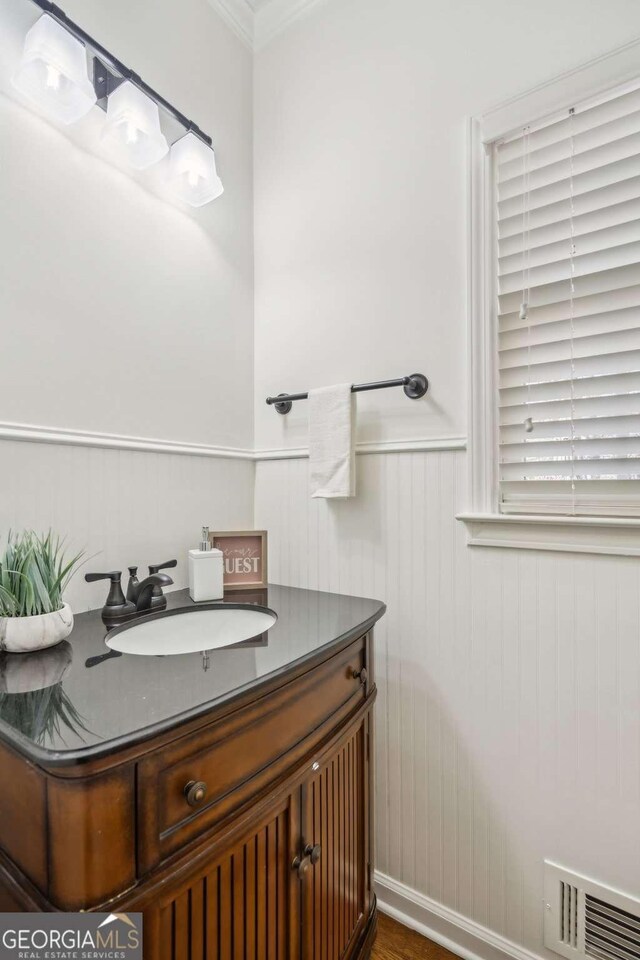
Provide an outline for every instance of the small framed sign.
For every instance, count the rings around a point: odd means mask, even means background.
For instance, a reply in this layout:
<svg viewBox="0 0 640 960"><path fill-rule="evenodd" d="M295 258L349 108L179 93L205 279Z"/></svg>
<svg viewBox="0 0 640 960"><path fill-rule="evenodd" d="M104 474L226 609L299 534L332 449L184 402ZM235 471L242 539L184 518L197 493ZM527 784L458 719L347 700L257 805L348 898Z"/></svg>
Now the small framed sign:
<svg viewBox="0 0 640 960"><path fill-rule="evenodd" d="M239 532L215 532L210 534L211 545L223 552L224 562L224 590L256 590L267 586L268 551L267 538L267 531L241 531Z"/></svg>

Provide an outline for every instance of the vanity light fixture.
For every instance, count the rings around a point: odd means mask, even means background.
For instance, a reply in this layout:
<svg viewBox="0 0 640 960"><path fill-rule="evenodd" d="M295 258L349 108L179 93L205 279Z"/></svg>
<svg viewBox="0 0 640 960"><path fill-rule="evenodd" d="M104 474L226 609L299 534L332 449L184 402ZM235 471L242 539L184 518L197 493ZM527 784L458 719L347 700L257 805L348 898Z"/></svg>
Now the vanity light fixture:
<svg viewBox="0 0 640 960"><path fill-rule="evenodd" d="M169 153L170 141L174 141L170 158L166 163L166 177L174 195L191 206L201 206L221 195L224 189L217 173L211 138L76 24L59 8L48 0L31 0L44 13L27 34L21 63L13 79L14 87L54 119L69 125L83 118L96 103L107 114L103 137L108 150L122 158L134 169L143 170L159 162ZM163 130L161 117L168 122ZM173 133L168 142L166 132Z"/></svg>
<svg viewBox="0 0 640 960"><path fill-rule="evenodd" d="M142 170L161 160L169 152L169 146L160 126L159 109L155 102L151 99L130 80L126 80L111 93L107 102L107 121L102 133L103 139L109 143L109 149L121 157L130 165L136 169Z"/></svg>
<svg viewBox="0 0 640 960"><path fill-rule="evenodd" d="M216 169L214 151L189 131L186 135L174 143L170 152L168 179L171 190L182 200L192 206L197 207L204 205L222 194L224 189Z"/></svg>
<svg viewBox="0 0 640 960"><path fill-rule="evenodd" d="M12 81L15 88L52 118L66 124L70 124L84 117L96 103L97 97L87 73L87 59L84 45L54 19L45 13L27 33L21 63Z"/></svg>

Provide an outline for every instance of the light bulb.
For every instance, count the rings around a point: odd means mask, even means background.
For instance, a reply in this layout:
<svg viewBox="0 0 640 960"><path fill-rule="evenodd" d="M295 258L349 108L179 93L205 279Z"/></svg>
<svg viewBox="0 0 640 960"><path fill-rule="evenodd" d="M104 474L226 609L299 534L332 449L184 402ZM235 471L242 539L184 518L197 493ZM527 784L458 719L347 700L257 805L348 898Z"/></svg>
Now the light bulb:
<svg viewBox="0 0 640 960"><path fill-rule="evenodd" d="M58 90L60 86L61 74L53 65L49 64L46 69L47 69L46 86L54 90Z"/></svg>
<svg viewBox="0 0 640 960"><path fill-rule="evenodd" d="M129 144L135 144L138 140L138 131L134 124L130 123L126 123L126 142Z"/></svg>
<svg viewBox="0 0 640 960"><path fill-rule="evenodd" d="M167 178L172 192L181 200L192 206L199 207L219 197L224 189L217 172L214 150L191 131L172 145Z"/></svg>
<svg viewBox="0 0 640 960"><path fill-rule="evenodd" d="M108 96L107 111L107 120L103 130L102 136L108 149L115 157L125 161L131 167L142 170L161 160L168 152L169 146L161 130L159 111L156 103L132 82L127 80L122 83Z"/></svg>
<svg viewBox="0 0 640 960"><path fill-rule="evenodd" d="M69 125L87 114L96 102L96 94L87 74L87 61L85 46L51 16L44 14L27 33L21 62L12 82L14 88L53 119Z"/></svg>

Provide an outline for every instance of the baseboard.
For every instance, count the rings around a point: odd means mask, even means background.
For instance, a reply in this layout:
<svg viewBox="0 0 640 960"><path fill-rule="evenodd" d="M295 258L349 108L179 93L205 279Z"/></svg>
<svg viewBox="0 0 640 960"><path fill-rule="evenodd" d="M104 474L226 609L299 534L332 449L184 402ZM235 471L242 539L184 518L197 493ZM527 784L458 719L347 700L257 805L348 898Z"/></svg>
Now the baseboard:
<svg viewBox="0 0 640 960"><path fill-rule="evenodd" d="M534 953L384 874L375 871L374 882L379 910L466 960L543 960L542 956Z"/></svg>

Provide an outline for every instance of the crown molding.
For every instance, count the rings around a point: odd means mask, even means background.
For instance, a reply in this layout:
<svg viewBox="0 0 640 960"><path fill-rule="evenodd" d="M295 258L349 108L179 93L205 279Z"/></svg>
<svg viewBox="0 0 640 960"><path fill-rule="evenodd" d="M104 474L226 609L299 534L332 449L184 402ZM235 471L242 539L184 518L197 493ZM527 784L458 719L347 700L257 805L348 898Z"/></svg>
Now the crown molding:
<svg viewBox="0 0 640 960"><path fill-rule="evenodd" d="M260 50L313 7L323 0L209 0L210 5L248 48L254 51Z"/></svg>
<svg viewBox="0 0 640 960"><path fill-rule="evenodd" d="M255 13L254 28L254 50L259 51L269 44L274 38L283 32L293 23L307 13L310 9L324 0L267 0L259 5Z"/></svg>
<svg viewBox="0 0 640 960"><path fill-rule="evenodd" d="M209 0L209 4L219 15L232 31L250 50L254 50L254 25L255 15L253 7L249 0Z"/></svg>

